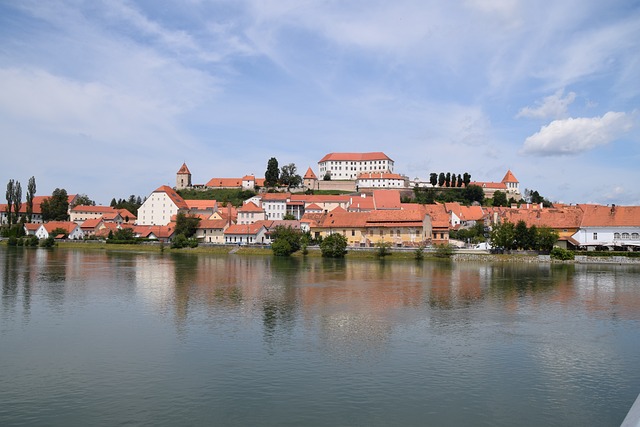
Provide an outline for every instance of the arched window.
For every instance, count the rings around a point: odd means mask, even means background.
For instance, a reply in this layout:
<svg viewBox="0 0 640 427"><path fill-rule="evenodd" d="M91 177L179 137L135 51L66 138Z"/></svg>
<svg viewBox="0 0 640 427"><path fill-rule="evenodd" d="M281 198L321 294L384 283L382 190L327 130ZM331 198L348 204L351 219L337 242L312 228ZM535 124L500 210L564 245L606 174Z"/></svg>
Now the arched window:
<svg viewBox="0 0 640 427"><path fill-rule="evenodd" d="M632 238L633 240L637 240L640 239L640 234L638 233L632 233Z"/></svg>
<svg viewBox="0 0 640 427"><path fill-rule="evenodd" d="M620 239L620 233L616 232L615 234L614 232L614 238L616 239Z"/></svg>
<svg viewBox="0 0 640 427"><path fill-rule="evenodd" d="M630 238L630 234L626 232L625 232L623 233L622 234L622 239L628 239Z"/></svg>

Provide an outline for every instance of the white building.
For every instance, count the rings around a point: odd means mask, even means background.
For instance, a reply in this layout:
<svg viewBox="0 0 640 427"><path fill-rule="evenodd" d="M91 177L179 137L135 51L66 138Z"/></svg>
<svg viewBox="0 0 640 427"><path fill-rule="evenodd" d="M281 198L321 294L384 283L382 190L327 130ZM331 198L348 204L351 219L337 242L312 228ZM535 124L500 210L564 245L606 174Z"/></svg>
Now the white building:
<svg viewBox="0 0 640 427"><path fill-rule="evenodd" d="M51 221L40 225L35 234L39 239L45 239L49 237L57 237L51 234L56 230L63 230L68 239L75 240L84 239L84 234L79 225L73 222L67 221Z"/></svg>
<svg viewBox="0 0 640 427"><path fill-rule="evenodd" d="M619 247L631 250L640 246L640 206L629 206L579 205L584 212L579 230L571 237L578 241L580 245L592 250L599 246L611 248Z"/></svg>
<svg viewBox="0 0 640 427"><path fill-rule="evenodd" d="M382 173L393 173L394 162L385 154L381 152L372 152L368 153L330 153L326 155L318 162L320 179L329 174L332 180L356 180L358 176L363 173L373 172Z"/></svg>
<svg viewBox="0 0 640 427"><path fill-rule="evenodd" d="M401 175L387 172L370 172L359 174L356 181L356 185L358 189L369 188L405 188L407 185L405 180Z"/></svg>
<svg viewBox="0 0 640 427"><path fill-rule="evenodd" d="M170 187L165 185L158 188L147 198L138 211L138 225L166 225L170 223L172 217L180 212L187 212L189 208L185 201Z"/></svg>

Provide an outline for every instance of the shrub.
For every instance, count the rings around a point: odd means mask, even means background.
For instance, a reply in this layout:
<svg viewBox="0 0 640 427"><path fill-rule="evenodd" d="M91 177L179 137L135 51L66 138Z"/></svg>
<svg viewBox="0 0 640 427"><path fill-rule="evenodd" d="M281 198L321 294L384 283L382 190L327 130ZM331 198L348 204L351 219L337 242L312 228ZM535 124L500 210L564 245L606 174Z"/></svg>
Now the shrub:
<svg viewBox="0 0 640 427"><path fill-rule="evenodd" d="M7 241L8 246L17 246L18 244L18 240L15 236L11 236L10 238L9 236L8 243Z"/></svg>
<svg viewBox="0 0 640 427"><path fill-rule="evenodd" d="M274 255L279 256L290 256L293 252L290 244L287 239L277 239L271 245Z"/></svg>
<svg viewBox="0 0 640 427"><path fill-rule="evenodd" d="M552 259L565 260L573 260L574 258L574 254L572 251L568 250L559 247L555 247L551 250L550 255Z"/></svg>
<svg viewBox="0 0 640 427"><path fill-rule="evenodd" d="M171 248L176 249L178 249L186 247L189 245L188 240L185 236L184 234L178 234L174 239L172 243Z"/></svg>
<svg viewBox="0 0 640 427"><path fill-rule="evenodd" d="M438 245L435 252L435 257L444 258L450 258L453 254L454 253L454 249L452 245L446 244L442 244L444 245Z"/></svg>
<svg viewBox="0 0 640 427"><path fill-rule="evenodd" d="M382 258L386 256L391 255L390 246L391 248L391 244L392 243L388 242L381 241L376 244L377 249L376 254L378 257Z"/></svg>
<svg viewBox="0 0 640 427"><path fill-rule="evenodd" d="M345 256L347 252L347 239L341 234L332 234L323 239L320 245L321 252L323 257L334 258L341 258Z"/></svg>
<svg viewBox="0 0 640 427"><path fill-rule="evenodd" d="M424 258L424 249L425 249L424 245L420 245L414 252L414 256L416 260L423 260Z"/></svg>
<svg viewBox="0 0 640 427"><path fill-rule="evenodd" d="M40 243L39 243L41 247L48 248L55 246L55 241L54 237L51 236L47 238L40 241Z"/></svg>

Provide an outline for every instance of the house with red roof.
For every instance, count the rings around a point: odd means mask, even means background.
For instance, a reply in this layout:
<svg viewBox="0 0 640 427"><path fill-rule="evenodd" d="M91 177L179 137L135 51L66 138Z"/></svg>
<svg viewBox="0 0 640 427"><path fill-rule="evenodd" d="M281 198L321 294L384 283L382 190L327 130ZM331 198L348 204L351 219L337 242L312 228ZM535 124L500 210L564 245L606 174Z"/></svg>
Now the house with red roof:
<svg viewBox="0 0 640 427"><path fill-rule="evenodd" d="M508 170L503 178L501 182L489 182L473 181L468 185L475 185L480 186L483 190L486 198L493 198L493 196L496 191L500 191L506 195L507 199L512 198L518 200L522 199L519 187L519 182L511 171L512 170Z"/></svg>
<svg viewBox="0 0 640 427"><path fill-rule="evenodd" d="M175 223L171 223L166 225L138 225L133 227L133 230L136 237L146 238L152 240L157 240L163 242L170 242L174 236L175 228Z"/></svg>
<svg viewBox="0 0 640 427"><path fill-rule="evenodd" d="M360 174L369 172L384 173L393 173L394 161L385 154L381 152L370 152L366 153L330 153L326 155L318 162L319 174L323 177L328 174L332 180L356 180Z"/></svg>
<svg viewBox="0 0 640 427"><path fill-rule="evenodd" d="M59 238L63 238L66 233L68 239L75 240L83 239L84 235L79 225L71 221L50 221L40 225L35 233L36 237L40 239L45 239L49 237ZM56 232L54 236L53 233L57 230L60 230L64 232L59 234Z"/></svg>
<svg viewBox="0 0 640 427"><path fill-rule="evenodd" d="M258 221L262 221L266 219L266 214L264 209L252 202L244 203L237 211L238 214L237 221L238 224L250 224Z"/></svg>
<svg viewBox="0 0 640 427"><path fill-rule="evenodd" d="M221 244L225 243L224 232L229 226L229 223L223 219L206 219L200 221L196 230L195 236L199 242L215 244Z"/></svg>
<svg viewBox="0 0 640 427"><path fill-rule="evenodd" d="M585 247L589 250L594 250L598 247L606 247L610 249L619 248L629 250L635 250L640 247L640 206L629 206L579 205L583 212L580 228L572 237L576 240L581 247Z"/></svg>
<svg viewBox="0 0 640 427"><path fill-rule="evenodd" d="M34 196L33 201L32 213L31 218L31 223L37 223L39 224L43 222L41 205L44 201L49 199L51 196ZM7 204L0 204L0 224L8 224L7 211ZM27 205L24 200L19 211L19 217L27 217ZM77 198L77 195L73 194L68 196L69 209L72 206Z"/></svg>
<svg viewBox="0 0 640 427"><path fill-rule="evenodd" d="M230 244L237 244L241 245L252 244L267 244L268 242L266 235L267 233L267 228L264 220L250 224L235 224L228 227L224 232L225 243Z"/></svg>
<svg viewBox="0 0 640 427"><path fill-rule="evenodd" d="M386 172L365 172L358 175L356 179L356 185L359 190L375 188L404 188L408 186L407 180L405 178L398 174Z"/></svg>
<svg viewBox="0 0 640 427"><path fill-rule="evenodd" d="M180 212L188 213L189 207L182 197L178 195L174 189L168 186L164 185L157 189L149 196L138 210L138 225L160 225L165 226L171 222L172 216L176 215Z"/></svg>

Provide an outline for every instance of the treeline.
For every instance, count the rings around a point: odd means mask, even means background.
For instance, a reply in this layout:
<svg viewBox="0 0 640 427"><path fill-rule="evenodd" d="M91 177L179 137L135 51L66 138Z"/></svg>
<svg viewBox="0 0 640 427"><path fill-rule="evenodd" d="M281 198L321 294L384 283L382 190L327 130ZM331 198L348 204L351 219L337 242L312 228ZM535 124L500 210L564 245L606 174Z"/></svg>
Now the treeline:
<svg viewBox="0 0 640 427"><path fill-rule="evenodd" d="M466 172L462 175L449 172L446 173L442 172L438 173L432 172L430 174L430 178L429 183L434 187L455 187L459 188L463 186L468 187L471 181L471 175Z"/></svg>
<svg viewBox="0 0 640 427"><path fill-rule="evenodd" d="M128 199L120 199L116 200L115 198L112 199L110 205L112 208L119 209L125 209L132 213L136 218L138 215L138 211L139 207L143 204L147 197L143 200L140 196L130 195Z"/></svg>
<svg viewBox="0 0 640 427"><path fill-rule="evenodd" d="M234 206L238 207L242 206L244 201L256 195L256 192L251 190L231 189L181 189L175 191L184 199L187 200L216 200L220 207L225 206L229 203Z"/></svg>
<svg viewBox="0 0 640 427"><path fill-rule="evenodd" d="M448 189L440 189L436 187L414 187L414 196L413 200L408 200L416 203L425 204L432 204L436 202L444 203L449 202L458 202L464 205L470 205L476 202L479 204L483 204L484 200L484 191L480 186L474 185L470 185L462 188Z"/></svg>

